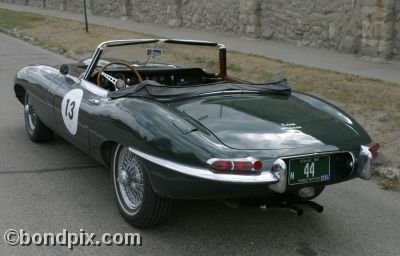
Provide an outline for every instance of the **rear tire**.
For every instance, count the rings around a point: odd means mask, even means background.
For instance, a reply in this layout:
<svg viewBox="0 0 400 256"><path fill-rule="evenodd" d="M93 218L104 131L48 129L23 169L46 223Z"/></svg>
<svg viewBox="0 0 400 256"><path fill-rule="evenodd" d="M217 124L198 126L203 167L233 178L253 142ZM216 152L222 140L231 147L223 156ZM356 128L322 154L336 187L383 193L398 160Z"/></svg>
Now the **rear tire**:
<svg viewBox="0 0 400 256"><path fill-rule="evenodd" d="M142 228L154 226L162 223L166 221L171 210L172 200L167 198L163 198L159 196L153 191L148 174L140 158L128 149L130 148L120 145L118 145L114 151L111 168L112 172L113 191L116 197L119 210L124 219L133 226Z"/></svg>
<svg viewBox="0 0 400 256"><path fill-rule="evenodd" d="M50 129L44 124L42 122L37 114L33 105L30 99L30 97L28 93L26 93L25 96L24 105L24 109L25 125L27 133L30 139L34 142L40 143L41 142L45 142L51 140L53 137L53 131Z"/></svg>

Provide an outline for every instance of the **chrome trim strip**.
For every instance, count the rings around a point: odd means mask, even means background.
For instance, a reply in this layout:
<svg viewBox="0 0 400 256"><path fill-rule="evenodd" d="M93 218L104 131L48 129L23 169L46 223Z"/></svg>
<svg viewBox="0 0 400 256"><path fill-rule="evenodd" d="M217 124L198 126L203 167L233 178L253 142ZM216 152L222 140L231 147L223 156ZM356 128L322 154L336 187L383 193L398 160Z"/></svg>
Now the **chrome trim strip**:
<svg viewBox="0 0 400 256"><path fill-rule="evenodd" d="M88 66L83 76L84 81L85 80L88 80L89 76L89 74L91 74L95 68L100 57L101 53L103 49L100 44L96 49L91 59L91 63Z"/></svg>
<svg viewBox="0 0 400 256"><path fill-rule="evenodd" d="M122 40L112 40L103 42L99 44L96 48L91 60L92 60L88 66L83 76L86 81L89 78L89 74L91 74L96 66L104 48L109 47L128 45L140 44L151 43L165 42L166 43L188 43L197 44L207 46L207 45L211 46L215 45L220 49L224 49L225 47L224 45L207 41L192 40L172 39L126 39Z"/></svg>
<svg viewBox="0 0 400 256"><path fill-rule="evenodd" d="M203 96L223 95L242 94L248 94L252 93L257 94L262 94L262 92L253 90L226 90L222 91L210 92L194 95L194 97Z"/></svg>
<svg viewBox="0 0 400 256"><path fill-rule="evenodd" d="M177 163L171 161L147 154L138 150L129 147L129 150L135 154L149 161L166 168L183 174L199 178L215 181L231 183L240 183L255 184L262 183L266 184L271 183L275 183L279 181L270 171L264 171L259 174L261 175L246 175L218 174L214 173L208 169L195 167Z"/></svg>

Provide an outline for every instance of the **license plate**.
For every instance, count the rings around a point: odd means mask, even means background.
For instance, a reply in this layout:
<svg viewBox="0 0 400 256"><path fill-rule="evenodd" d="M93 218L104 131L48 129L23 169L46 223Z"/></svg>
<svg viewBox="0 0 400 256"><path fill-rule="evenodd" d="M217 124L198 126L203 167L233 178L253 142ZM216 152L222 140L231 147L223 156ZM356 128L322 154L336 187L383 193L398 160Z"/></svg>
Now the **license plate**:
<svg viewBox="0 0 400 256"><path fill-rule="evenodd" d="M316 156L314 157L310 157L294 159L289 160L288 185L295 185L311 183L327 181L330 179L330 156Z"/></svg>

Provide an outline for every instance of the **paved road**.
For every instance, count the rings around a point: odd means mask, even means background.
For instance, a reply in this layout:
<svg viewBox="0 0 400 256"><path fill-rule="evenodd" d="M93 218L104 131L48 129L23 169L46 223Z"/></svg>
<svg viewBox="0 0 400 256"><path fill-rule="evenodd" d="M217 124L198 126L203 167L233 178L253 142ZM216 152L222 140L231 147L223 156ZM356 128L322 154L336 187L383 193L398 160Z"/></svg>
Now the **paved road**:
<svg viewBox="0 0 400 256"><path fill-rule="evenodd" d="M321 255L380 255L389 256L400 255L399 244L400 199L399 194L381 190L375 183L357 180L329 188L316 200L327 208L323 215L307 210L303 217L298 217L286 210L272 209L265 211L254 209L230 209L217 202L180 202L176 204L169 224L153 229L139 230L131 227L123 221L118 212L112 194L107 170L99 166L89 158L61 139L57 139L50 143L38 145L29 141L24 129L23 110L22 106L14 97L11 84L15 72L24 65L30 63L57 63L68 61L63 58L4 35L0 34L0 143L0 235L8 228L18 229L22 228L31 233L44 232L61 232L63 228L71 232L78 232L82 228L99 236L105 232L113 233L138 232L142 235L143 246L139 247L77 247L73 250L74 255L245 255L300 255L304 256ZM0 238L0 255L64 255L70 251L64 247L10 247Z"/></svg>
<svg viewBox="0 0 400 256"><path fill-rule="evenodd" d="M400 62L379 63L364 60L352 54L340 54L336 52L320 49L300 47L287 43L268 40L259 40L248 38L242 38L219 32L210 32L195 30L184 28L172 28L158 24L137 23L130 20L90 15L89 18L89 23L112 27L132 31L156 35L160 37L194 39L207 40L221 42L227 45L228 50L234 50L246 53L251 53L302 65L337 71L345 73L380 79L400 84ZM83 21L83 15L78 13L65 12L61 11L14 4L0 3L0 8L38 13L39 14L74 20Z"/></svg>

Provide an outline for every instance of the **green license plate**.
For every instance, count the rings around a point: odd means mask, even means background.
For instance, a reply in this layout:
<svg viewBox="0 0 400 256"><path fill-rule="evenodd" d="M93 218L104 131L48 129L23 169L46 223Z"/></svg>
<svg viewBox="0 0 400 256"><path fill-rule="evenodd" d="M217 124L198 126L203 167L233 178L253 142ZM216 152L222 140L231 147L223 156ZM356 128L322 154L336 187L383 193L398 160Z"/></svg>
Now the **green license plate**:
<svg viewBox="0 0 400 256"><path fill-rule="evenodd" d="M330 180L330 156L315 156L311 157L293 159L289 160L288 185L295 185L311 183L327 181Z"/></svg>

